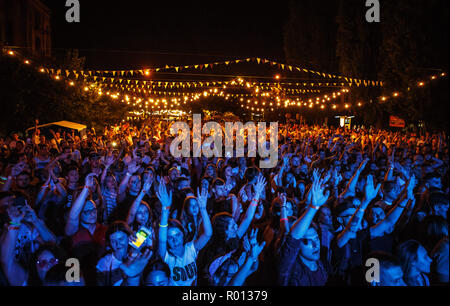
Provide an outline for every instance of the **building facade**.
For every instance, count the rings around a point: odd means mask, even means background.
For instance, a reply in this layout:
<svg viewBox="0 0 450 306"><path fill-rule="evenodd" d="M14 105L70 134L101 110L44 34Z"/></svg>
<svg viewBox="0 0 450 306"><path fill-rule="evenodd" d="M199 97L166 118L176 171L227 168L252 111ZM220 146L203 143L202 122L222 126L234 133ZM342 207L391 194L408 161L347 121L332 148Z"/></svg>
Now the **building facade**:
<svg viewBox="0 0 450 306"><path fill-rule="evenodd" d="M51 57L51 11L39 0L0 0L0 45L7 46L19 52L35 58L46 58Z"/></svg>

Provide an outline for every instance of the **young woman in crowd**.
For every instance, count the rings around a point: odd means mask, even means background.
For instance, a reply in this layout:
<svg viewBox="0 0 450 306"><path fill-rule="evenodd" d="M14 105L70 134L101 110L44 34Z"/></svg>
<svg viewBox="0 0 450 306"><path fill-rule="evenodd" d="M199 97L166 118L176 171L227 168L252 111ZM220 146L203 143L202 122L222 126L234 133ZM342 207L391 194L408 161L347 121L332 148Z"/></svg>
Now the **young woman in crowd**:
<svg viewBox="0 0 450 306"><path fill-rule="evenodd" d="M170 152L170 123L155 118L143 121L107 127L104 132L88 131L84 138L57 130L49 140L37 128L30 140L14 135L1 140L0 175L1 274L12 285L68 284L62 280L63 256L53 249L37 251L48 243L55 244L70 257L80 259L83 284L132 286L147 285L291 285L306 286L331 284L344 285L368 285L364 278L366 259L373 255L381 260L381 281L370 285L402 285L402 279L408 285L448 284L448 215L449 179L448 137L444 132L425 135L369 129L350 129L292 124L279 124L279 159L273 169L261 169L257 167L261 158L226 157L174 158ZM150 234L143 252L134 253L128 242L144 227Z"/></svg>

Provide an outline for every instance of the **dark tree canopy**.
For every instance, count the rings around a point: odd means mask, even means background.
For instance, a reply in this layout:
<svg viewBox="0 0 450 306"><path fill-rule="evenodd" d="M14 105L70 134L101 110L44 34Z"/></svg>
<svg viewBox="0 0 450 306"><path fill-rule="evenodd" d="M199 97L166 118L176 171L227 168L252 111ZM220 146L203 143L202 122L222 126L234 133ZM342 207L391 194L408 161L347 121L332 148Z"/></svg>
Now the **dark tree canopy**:
<svg viewBox="0 0 450 306"><path fill-rule="evenodd" d="M368 9L363 0L347 0L325 1L292 1L290 17L285 28L285 51L287 62L306 65L325 72L331 72L355 78L383 81L385 85L382 89L376 88L353 88L348 99L354 103L360 101L365 102L364 111L358 114L365 122L379 126L385 126L390 115L399 115L412 124L422 120L436 127L446 127L446 119L443 114L448 113L448 85L444 79L424 88L417 88L418 82L440 72L448 70L448 1L444 0L380 0L381 12L381 23L368 23L365 18ZM391 95L395 91L406 92L399 97L382 104L379 97L383 95Z"/></svg>
<svg viewBox="0 0 450 306"><path fill-rule="evenodd" d="M68 86L65 82L52 80L47 74L43 74L13 58L0 56L0 81L2 89L0 93L0 103L2 110L0 114L0 131L5 134L15 131L23 131L35 124L35 119L39 119L41 124L64 120L78 122L100 130L107 124L119 123L129 110L121 103L105 95L100 96L95 93L86 93L80 83L73 87Z"/></svg>

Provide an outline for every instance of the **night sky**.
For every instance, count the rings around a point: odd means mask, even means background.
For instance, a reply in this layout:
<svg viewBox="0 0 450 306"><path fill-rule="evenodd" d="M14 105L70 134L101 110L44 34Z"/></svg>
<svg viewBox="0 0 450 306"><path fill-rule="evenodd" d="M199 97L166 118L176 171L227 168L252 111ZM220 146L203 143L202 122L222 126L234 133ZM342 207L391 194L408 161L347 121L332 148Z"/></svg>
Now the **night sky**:
<svg viewBox="0 0 450 306"><path fill-rule="evenodd" d="M87 57L86 68L114 69L157 66L163 64L184 64L203 63L216 60L257 56L284 61L283 40L283 27L289 15L288 0L268 2L250 1L155 1L130 0L126 1L90 0L80 0L81 8L81 23L75 24L67 23L65 19L66 8L65 1L43 0L52 11L53 46L57 54L71 48L79 49L81 55Z"/></svg>

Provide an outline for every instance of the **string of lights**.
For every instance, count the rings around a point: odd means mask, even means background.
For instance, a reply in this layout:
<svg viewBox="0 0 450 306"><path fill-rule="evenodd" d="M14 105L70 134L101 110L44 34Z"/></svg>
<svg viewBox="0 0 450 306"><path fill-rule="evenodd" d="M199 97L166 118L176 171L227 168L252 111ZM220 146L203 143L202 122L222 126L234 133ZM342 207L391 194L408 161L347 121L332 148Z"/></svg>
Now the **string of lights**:
<svg viewBox="0 0 450 306"><path fill-rule="evenodd" d="M331 84L342 89L328 93L323 93L318 89L288 88L284 86L307 86L311 84L323 84L317 83L263 82L247 81L242 77L228 81L218 80L210 81L148 80L134 80L123 78L102 77L85 75L81 77L69 78L75 74L67 73L65 77L60 69L50 69L40 66L36 66L37 71L47 74L56 81L64 81L70 86L80 86L86 92L108 95L113 99L134 107L134 114L175 111L181 114L185 113L179 108L188 103L197 103L203 99L211 97L221 97L225 100L234 101L242 108L262 114L268 111L275 111L275 108L282 108L295 107L311 109L317 107L322 110L328 109L335 110L348 109L352 106L348 103L340 104L336 101L350 92L351 83L323 83L324 87L329 88ZM424 87L434 81L448 75L444 72L430 76L428 80L417 81L417 87ZM384 103L391 99L399 98L403 93L395 90L390 96L384 95L379 97L380 103ZM4 50L8 55L20 57L20 54L11 50ZM32 66L31 60L22 58L24 64ZM231 89L247 90L245 92L225 92ZM173 91L162 90L153 90L161 87L173 89ZM274 80L281 80L280 76L276 75ZM358 102L357 106L362 107L364 103ZM313 97L309 96L315 93L320 95ZM194 91L188 93L187 88Z"/></svg>

